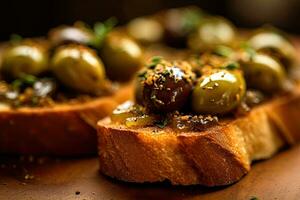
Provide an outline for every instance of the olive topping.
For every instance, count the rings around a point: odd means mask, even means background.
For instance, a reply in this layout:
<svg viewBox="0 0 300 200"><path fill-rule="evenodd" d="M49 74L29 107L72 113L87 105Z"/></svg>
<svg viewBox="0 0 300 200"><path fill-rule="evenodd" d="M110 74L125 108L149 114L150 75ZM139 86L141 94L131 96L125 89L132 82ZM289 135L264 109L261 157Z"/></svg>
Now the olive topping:
<svg viewBox="0 0 300 200"><path fill-rule="evenodd" d="M263 102L265 99L266 98L263 93L257 90L256 90L251 89L247 90L245 97L245 102L247 106L252 107L253 107Z"/></svg>
<svg viewBox="0 0 300 200"><path fill-rule="evenodd" d="M287 68L291 67L293 64L295 60L296 54L296 50L295 48L290 41L278 33L277 33L273 31L262 31L252 36L249 40L249 45L256 50L262 52L266 53L275 57L280 60L281 63Z"/></svg>
<svg viewBox="0 0 300 200"><path fill-rule="evenodd" d="M62 46L56 50L53 57L51 66L52 70L58 79L66 86L73 89L83 92L87 93L96 94L102 89L105 83L105 71L102 63L100 59L93 50L83 46L79 45L71 44L73 45Z"/></svg>
<svg viewBox="0 0 300 200"><path fill-rule="evenodd" d="M196 30L193 34L191 34L188 40L188 46L193 50L203 52L203 51L212 50L217 46L220 45L231 45L235 38L235 29L233 25L227 20L223 18L219 17L212 17L203 21Z"/></svg>
<svg viewBox="0 0 300 200"><path fill-rule="evenodd" d="M199 80L194 89L192 96L192 109L197 113L220 114L224 114L236 108L241 102L245 94L246 89L246 85L243 77L241 73L237 70L231 70L233 71L225 70L212 70L211 72L202 76Z"/></svg>
<svg viewBox="0 0 300 200"><path fill-rule="evenodd" d="M51 30L49 33L48 38L52 46L53 47L57 47L63 45L72 43L86 45L90 44L90 43L94 38L93 34L91 32L86 29L80 27L72 26L61 26Z"/></svg>
<svg viewBox="0 0 300 200"><path fill-rule="evenodd" d="M192 90L193 84L196 75L192 72L191 67L188 63L184 62L168 62L161 59L161 62L155 65L150 65L146 71L139 75L139 77L141 80L142 87L143 103L146 108L151 111L156 112L165 111L163 112L168 112L176 110L180 110L185 105Z"/></svg>
<svg viewBox="0 0 300 200"><path fill-rule="evenodd" d="M136 103L142 105L143 103L143 84L141 84L141 78L144 78L142 77L137 77L136 79L135 77L134 83L134 87L135 101ZM143 71L143 72L138 73L138 74L143 76L146 72Z"/></svg>
<svg viewBox="0 0 300 200"><path fill-rule="evenodd" d="M138 105L134 105L132 101L126 101L126 102L118 106L113 112L111 116L111 120L115 123L120 123L124 124L128 127L141 127L150 126L152 125L157 121L156 116L152 115L145 114L145 110L142 106Z"/></svg>
<svg viewBox="0 0 300 200"><path fill-rule="evenodd" d="M218 119L216 116L206 115L193 115L175 114L172 119L172 127L176 130L181 132L184 131L202 131L210 127L218 124Z"/></svg>
<svg viewBox="0 0 300 200"><path fill-rule="evenodd" d="M247 83L250 88L257 89L270 94L283 89L284 82L286 78L286 74L282 65L275 59L268 55L261 53L254 53L248 60L244 61L241 62L241 64Z"/></svg>
<svg viewBox="0 0 300 200"><path fill-rule="evenodd" d="M112 32L107 35L104 41L103 45L100 51L101 57L105 65L108 77L112 80L125 81L129 80L138 69L142 66L143 54L142 50L138 44L133 40L129 37L121 33L116 32Z"/></svg>
<svg viewBox="0 0 300 200"><path fill-rule="evenodd" d="M37 42L31 41L25 41L10 46L5 49L2 58L2 64L1 69L3 73L9 77L14 78L19 78L27 74L34 75L38 75L44 72L48 69L48 55L45 47Z"/></svg>
<svg viewBox="0 0 300 200"><path fill-rule="evenodd" d="M127 26L127 30L130 36L139 41L146 44L149 43L160 42L163 36L163 30L164 32L162 25L156 20L149 17L140 17L135 19L131 20Z"/></svg>

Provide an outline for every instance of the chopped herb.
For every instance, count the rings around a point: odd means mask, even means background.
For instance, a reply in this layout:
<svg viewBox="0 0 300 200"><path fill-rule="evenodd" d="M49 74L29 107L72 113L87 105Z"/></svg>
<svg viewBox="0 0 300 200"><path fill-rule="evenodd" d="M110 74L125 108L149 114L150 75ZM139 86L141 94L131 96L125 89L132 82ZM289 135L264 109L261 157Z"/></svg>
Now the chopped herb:
<svg viewBox="0 0 300 200"><path fill-rule="evenodd" d="M250 197L250 200L259 200L259 198L254 196Z"/></svg>
<svg viewBox="0 0 300 200"><path fill-rule="evenodd" d="M256 52L253 48L247 48L246 51L248 54L250 58L250 60L253 60L254 56L255 56Z"/></svg>
<svg viewBox="0 0 300 200"><path fill-rule="evenodd" d="M240 67L239 63L236 62L232 62L222 67L221 68L229 70L233 70L241 68Z"/></svg>
<svg viewBox="0 0 300 200"><path fill-rule="evenodd" d="M17 43L23 40L22 36L21 36L17 34L14 34L10 35L10 42L14 44L15 43Z"/></svg>
<svg viewBox="0 0 300 200"><path fill-rule="evenodd" d="M155 122L155 126L160 127L158 128L162 128L166 127L167 123L168 125L168 118L164 118L163 120L158 120L160 121Z"/></svg>
<svg viewBox="0 0 300 200"><path fill-rule="evenodd" d="M138 76L140 78L144 80L147 79L147 71L145 71L138 73L137 77Z"/></svg>
<svg viewBox="0 0 300 200"><path fill-rule="evenodd" d="M159 56L156 56L152 57L150 64L147 65L147 67L152 68L159 64L160 62L161 64L162 59L163 58Z"/></svg>
<svg viewBox="0 0 300 200"><path fill-rule="evenodd" d="M241 48L245 50L245 52L249 55L250 59L250 60L254 60L253 59L256 53L255 49L254 49L247 43L243 43L241 46Z"/></svg>
<svg viewBox="0 0 300 200"><path fill-rule="evenodd" d="M193 62L198 66L196 67L201 67L205 64L201 61L201 59L199 55L192 55L191 60L192 58L192 62Z"/></svg>
<svg viewBox="0 0 300 200"><path fill-rule="evenodd" d="M21 80L19 79L17 79L13 81L11 85L12 85L13 90L18 90L22 85L23 84Z"/></svg>
<svg viewBox="0 0 300 200"><path fill-rule="evenodd" d="M164 70L162 73L162 75L167 76L171 75L171 72L168 70Z"/></svg>
<svg viewBox="0 0 300 200"><path fill-rule="evenodd" d="M20 78L13 81L12 84L11 83L13 89L16 90L21 89L19 88L25 85L27 85L31 86L38 80L37 77L36 77L32 75L27 75L25 74L20 77Z"/></svg>
<svg viewBox="0 0 300 200"><path fill-rule="evenodd" d="M35 76L29 75L25 75L21 77L21 78L25 84L32 85L37 81L37 78Z"/></svg>
<svg viewBox="0 0 300 200"><path fill-rule="evenodd" d="M39 98L37 96L33 96L31 99L31 103L32 105L30 106L37 106L39 102Z"/></svg>
<svg viewBox="0 0 300 200"><path fill-rule="evenodd" d="M102 45L105 38L110 31L116 26L117 22L118 22L116 18L112 17L113 18L110 18L104 22L98 22L94 25L94 29L93 32L95 33L95 37L93 41L92 40L90 45L96 47L96 48L100 48Z"/></svg>
<svg viewBox="0 0 300 200"><path fill-rule="evenodd" d="M216 55L224 57L228 57L233 54L233 50L229 47L223 46L218 46L213 52L213 54L217 54Z"/></svg>
<svg viewBox="0 0 300 200"><path fill-rule="evenodd" d="M201 10L200 10L189 9L185 11L182 18L183 31L186 33L188 33L196 29L199 24L203 21L205 13Z"/></svg>

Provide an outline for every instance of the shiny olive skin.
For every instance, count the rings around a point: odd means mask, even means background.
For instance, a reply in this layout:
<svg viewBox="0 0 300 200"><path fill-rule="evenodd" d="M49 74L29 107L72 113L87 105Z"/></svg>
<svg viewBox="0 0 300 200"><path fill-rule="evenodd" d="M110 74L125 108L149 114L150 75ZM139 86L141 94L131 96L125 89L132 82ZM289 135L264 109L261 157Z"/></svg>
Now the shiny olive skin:
<svg viewBox="0 0 300 200"><path fill-rule="evenodd" d="M130 36L136 40L140 42L145 44L156 43L162 40L164 31L162 25L156 20L149 17L140 17L134 19L127 24L127 31Z"/></svg>
<svg viewBox="0 0 300 200"><path fill-rule="evenodd" d="M295 48L290 41L278 33L270 31L261 31L251 37L248 42L251 47L258 51L266 53L276 57L286 68L288 68L294 64L294 62L296 55L296 50Z"/></svg>
<svg viewBox="0 0 300 200"><path fill-rule="evenodd" d="M286 74L283 66L277 60L270 56L266 54L261 53L257 53L252 56L252 58L247 61L241 63L242 68L247 82L247 84L250 88L257 89L264 92L269 93L273 93L277 91L280 91L283 87L284 82L286 78Z"/></svg>
<svg viewBox="0 0 300 200"><path fill-rule="evenodd" d="M100 50L100 54L106 68L107 73L108 77L112 80L121 81L127 81L131 79L133 75L137 72L142 65L143 57L143 52L140 46L133 40L129 37L121 33L116 32L112 32L107 35L104 41L102 48Z"/></svg>
<svg viewBox="0 0 300 200"><path fill-rule="evenodd" d="M94 35L90 32L89 31L84 29L85 28L81 28L74 26L61 26L51 30L48 35L48 38L50 42L52 47L56 47L67 44L73 43L78 44L87 45L94 39Z"/></svg>
<svg viewBox="0 0 300 200"><path fill-rule="evenodd" d="M242 74L238 71L220 70L216 70L212 72L201 77L195 87L192 94L192 110L197 113L202 114L225 114L231 111L237 107L241 102L245 94L246 90L246 84Z"/></svg>
<svg viewBox="0 0 300 200"><path fill-rule="evenodd" d="M100 59L95 52L87 47L79 45L72 44L72 45L63 46L57 49L54 54L52 60L51 64L51 68L54 73L59 80L66 86L75 90L86 93L97 94L103 87L105 83L105 70L103 65Z"/></svg>
<svg viewBox="0 0 300 200"><path fill-rule="evenodd" d="M195 78L195 74L191 70L191 66L187 64L175 63L167 63L163 65L159 64L152 69L148 69L145 74L146 79L141 81L142 86L143 104L149 111L154 112L169 112L182 109L186 104L187 102L193 87L193 83ZM185 68L182 67L184 64Z"/></svg>
<svg viewBox="0 0 300 200"><path fill-rule="evenodd" d="M34 75L38 75L44 72L48 69L48 54L45 47L42 45L33 41L28 41L26 42L20 42L22 43L12 45L6 48L2 56L2 64L1 69L5 76L8 76L12 78L19 78L25 74Z"/></svg>
<svg viewBox="0 0 300 200"><path fill-rule="evenodd" d="M234 26L227 20L223 18L219 17L212 17L203 21L198 27L194 33L189 36L188 41L188 45L192 50L201 52L209 50L213 50L216 46L221 45L230 45L232 44L235 38L235 34L236 35Z"/></svg>
<svg viewBox="0 0 300 200"><path fill-rule="evenodd" d="M142 79L138 77L136 77L134 81L134 86L135 102L138 104L143 105L143 88ZM142 72L138 72L141 73L145 73L144 71L140 71Z"/></svg>

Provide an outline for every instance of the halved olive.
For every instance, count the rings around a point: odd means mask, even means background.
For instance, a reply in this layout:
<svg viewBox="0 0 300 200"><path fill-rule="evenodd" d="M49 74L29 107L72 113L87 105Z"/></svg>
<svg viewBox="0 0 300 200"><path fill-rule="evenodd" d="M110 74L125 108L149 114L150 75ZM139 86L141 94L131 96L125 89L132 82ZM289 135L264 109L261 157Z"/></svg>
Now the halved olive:
<svg viewBox="0 0 300 200"><path fill-rule="evenodd" d="M243 61L241 62L241 66L244 72L245 77L247 82L247 85L251 88L260 90L264 92L271 93L275 92L282 89L283 87L284 82L286 78L286 74L284 69L283 67L277 60L270 56L266 54L260 53L255 53L257 54L253 54L251 58L247 61Z"/></svg>
<svg viewBox="0 0 300 200"><path fill-rule="evenodd" d="M155 112L167 112L176 110L180 110L185 105L192 90L195 75L192 71L191 67L188 63L184 62L171 62L161 61L155 65L151 66L147 71L140 75L142 87L143 103L146 108L150 111Z"/></svg>
<svg viewBox="0 0 300 200"><path fill-rule="evenodd" d="M127 28L129 35L138 41L142 42L143 43L151 43L158 42L162 39L163 35L163 30L164 32L162 25L156 20L149 17L140 17L135 19L134 19L128 23Z"/></svg>
<svg viewBox="0 0 300 200"><path fill-rule="evenodd" d="M18 78L26 74L33 75L38 75L48 69L48 55L45 47L38 43L31 41L25 41L27 42L22 42L18 44L10 46L4 51L2 58L2 70L4 74L9 76L13 78Z"/></svg>
<svg viewBox="0 0 300 200"><path fill-rule="evenodd" d="M105 71L102 63L100 59L95 52L87 47L79 45L72 44L72 45L63 46L57 49L54 54L51 65L52 70L58 79L66 86L73 89L83 92L89 93L96 94L103 88L105 81Z"/></svg>
<svg viewBox="0 0 300 200"><path fill-rule="evenodd" d="M196 112L202 114L224 114L229 112L236 108L241 102L245 94L246 89L246 85L244 79L240 71L235 70L231 71L227 70L214 70L210 73L202 76L199 80L192 94L192 109Z"/></svg>
<svg viewBox="0 0 300 200"><path fill-rule="evenodd" d="M234 41L235 35L235 29L233 25L227 20L223 18L219 17L212 17L205 20L201 23L193 34L191 34L188 40L188 46L192 49L196 51L200 51L201 52L209 50L213 50L216 46L221 45L229 45Z"/></svg>
<svg viewBox="0 0 300 200"><path fill-rule="evenodd" d="M52 47L57 47L61 45L68 44L72 43L79 44L87 45L93 40L94 36L91 32L83 28L78 27L74 26L61 26L51 30L48 35L48 38L50 42Z"/></svg>
<svg viewBox="0 0 300 200"><path fill-rule="evenodd" d="M256 34L249 39L249 45L256 50L259 51L269 54L278 58L281 62L286 68L292 66L295 61L296 54L296 50L295 48L290 41L278 33L270 31L263 31Z"/></svg>
<svg viewBox="0 0 300 200"><path fill-rule="evenodd" d="M107 35L104 41L103 45L100 51L103 61L105 65L108 77L113 80L124 81L129 80L142 65L143 56L143 52L139 45L133 40L129 37L121 33L116 32L112 32Z"/></svg>

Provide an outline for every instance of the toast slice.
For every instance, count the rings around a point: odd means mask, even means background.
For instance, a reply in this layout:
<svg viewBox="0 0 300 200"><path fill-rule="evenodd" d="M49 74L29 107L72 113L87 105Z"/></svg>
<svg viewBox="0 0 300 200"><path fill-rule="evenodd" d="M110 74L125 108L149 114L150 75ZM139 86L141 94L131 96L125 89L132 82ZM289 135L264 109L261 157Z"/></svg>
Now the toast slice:
<svg viewBox="0 0 300 200"><path fill-rule="evenodd" d="M99 146L100 168L101 172L107 175L124 181L133 182L158 182L167 180L176 185L186 185L199 184L209 186L227 185L236 182L249 172L252 161L270 158L283 147L287 145L292 145L300 140L300 87L294 93L273 100L269 102L254 108L244 117L225 121L218 125L210 128L202 132L186 132L176 133L171 129L167 127L161 129L157 127L133 128L129 128L124 125L118 125L111 122L110 118L106 118L98 122L98 140Z"/></svg>
<svg viewBox="0 0 300 200"><path fill-rule="evenodd" d="M52 107L38 108L21 108L16 110L5 108L0 108L0 154L19 154L42 155L75 156L91 154L96 154L97 150L97 145L96 124L98 120L109 115L114 108L120 103L124 101L132 98L133 94L132 85L128 84L120 88L114 95L105 97L100 97L94 100L80 104L63 104Z"/></svg>

